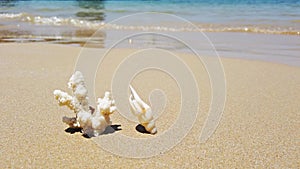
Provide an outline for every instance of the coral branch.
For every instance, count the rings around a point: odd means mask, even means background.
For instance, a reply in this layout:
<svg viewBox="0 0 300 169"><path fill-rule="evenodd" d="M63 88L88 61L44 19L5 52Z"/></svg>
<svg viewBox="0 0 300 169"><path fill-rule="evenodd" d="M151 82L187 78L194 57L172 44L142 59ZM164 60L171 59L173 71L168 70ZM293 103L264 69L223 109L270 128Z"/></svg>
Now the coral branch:
<svg viewBox="0 0 300 169"><path fill-rule="evenodd" d="M66 106L72 110L76 109L75 108L75 105L73 103L73 97L71 96L67 93L60 90L55 90L53 93L55 97L56 100L58 100L60 106Z"/></svg>
<svg viewBox="0 0 300 169"><path fill-rule="evenodd" d="M72 96L65 92L59 90L55 90L54 93L55 99L58 100L60 106L66 106L73 110L77 117L68 118L70 117L63 117L62 121L68 125L73 128L82 128L82 132L87 135L91 137L92 136L97 136L101 134L111 123L109 115L116 111L115 103L111 96L110 92L105 92L105 96L98 99L98 103L96 111L93 107L89 105L88 98L88 93L87 89L85 85L84 78L81 72L76 71L71 77L68 83L68 87L72 90L74 96Z"/></svg>
<svg viewBox="0 0 300 169"><path fill-rule="evenodd" d="M80 128L80 125L77 120L76 117L71 118L64 116L62 119L63 122L69 125L70 128Z"/></svg>

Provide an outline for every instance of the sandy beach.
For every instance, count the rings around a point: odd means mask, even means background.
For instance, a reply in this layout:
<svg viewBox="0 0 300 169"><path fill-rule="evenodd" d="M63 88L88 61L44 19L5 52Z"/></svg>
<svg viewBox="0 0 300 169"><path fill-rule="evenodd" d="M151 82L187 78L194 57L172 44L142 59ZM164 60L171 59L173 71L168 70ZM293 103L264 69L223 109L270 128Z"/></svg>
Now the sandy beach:
<svg viewBox="0 0 300 169"><path fill-rule="evenodd" d="M120 157L104 150L95 143L92 138L84 138L80 132L72 134L64 131L68 127L61 120L63 116L73 116L72 112L65 107L59 107L53 96L53 89L67 90L67 82L72 73L81 48L64 45L43 44L35 43L29 44L7 43L0 45L0 55L1 117L2 135L0 139L0 168L7 168L146 168L300 168L299 138L300 132L299 114L300 106L300 68L267 62L225 58L221 58L225 73L227 94L224 112L218 128L209 140L203 144L199 143L199 136L208 112L211 95L209 79L204 67L199 66L201 62L182 53L178 54L187 64L195 75L199 88L201 100L198 115L195 123L184 139L173 148L154 157L142 159L136 159ZM168 97L168 102L164 111L156 122L160 134L167 130L176 120L178 109L177 103L180 98L178 89L173 79L161 72L147 71L134 78L132 83L141 94L143 98L147 97L153 86L160 87ZM98 73L96 79L96 93L99 98L105 90L109 90L110 80L114 67L114 63L118 63L122 56L132 53L134 49L116 49L106 63L105 75ZM113 124L120 125L122 130L114 132L134 137L154 137L156 136L142 134L135 130L136 123L130 122L118 113L114 113L111 117ZM104 53L103 49L88 49L94 52ZM146 81L151 79L151 85Z"/></svg>

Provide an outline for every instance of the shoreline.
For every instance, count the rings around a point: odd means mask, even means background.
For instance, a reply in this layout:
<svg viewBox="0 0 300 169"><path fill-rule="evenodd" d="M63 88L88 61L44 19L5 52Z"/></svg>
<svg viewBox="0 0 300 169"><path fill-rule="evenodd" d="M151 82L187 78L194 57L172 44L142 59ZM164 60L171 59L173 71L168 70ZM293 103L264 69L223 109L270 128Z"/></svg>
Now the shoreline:
<svg viewBox="0 0 300 169"><path fill-rule="evenodd" d="M251 168L255 167L270 168L299 168L298 158L299 154L297 147L300 143L297 139L299 125L300 75L300 68L291 66L258 61L250 61L241 59L221 58L226 77L227 98L224 112L218 128L209 140L203 144L199 144L199 134L206 118L211 96L209 78L203 65L188 54L178 53L195 75L196 80L199 85L200 100L198 116L195 123L184 139L175 147L152 158L138 159L125 158L113 154L101 148L91 139L84 138L79 132L72 134L63 131L68 127L60 120L64 115L73 116L72 112L66 108L58 106L53 96L53 89L59 89L67 91L67 82L74 69L80 48L67 45L39 44L38 43L24 44L0 44L0 87L5 90L0 90L1 104L2 130L3 134L0 140L1 144L0 165L4 168L38 167L61 168L97 168L101 167L118 168L122 166L137 168L144 166L151 168L163 168L167 167L176 168L188 167L201 168L217 167L226 168ZM173 78L154 71L146 71L135 78L132 83L143 98L147 98L153 87L158 87L165 91L168 101L165 110L156 122L159 134L163 134L174 122L178 114L179 91ZM96 75L96 92L98 98L104 91L109 89L111 76L115 67L122 58L136 50L130 49L114 49L112 57L104 61L103 71ZM120 124L122 129L111 134L122 134L139 138L148 138L153 136L141 134L135 130L136 123L126 120L120 113L113 113L111 117L113 124ZM92 55L104 53L103 49L88 48L87 52Z"/></svg>
<svg viewBox="0 0 300 169"><path fill-rule="evenodd" d="M212 51L214 47L220 57L263 61L299 67L300 65L300 58L298 54L300 50L298 46L299 37L290 35L265 34L229 32L204 32L213 45L213 48L206 44L209 42L200 33L190 32L173 33L167 34L171 36L165 38L159 37L161 33L151 35L147 35L147 32L140 34L143 36L134 37L134 35L141 32L131 31L114 31L110 30L105 32L101 31L88 38L80 38L80 37L69 39L46 39L45 41L36 39L32 41L25 39L14 39L17 41L0 42L0 45L5 44L33 44L31 43L44 44L63 45L81 48L82 47L107 50L117 42L120 43L114 47L121 48L139 49L156 48L168 50L172 52L191 53L191 51L182 44L171 39L172 36L185 37L184 41L192 43L198 38L199 45L198 43L199 48L195 48L193 49L201 55L210 56L216 56L216 54ZM129 39L122 39L127 36L129 36ZM119 38L124 40L118 42ZM91 35L94 34L90 32L87 34Z"/></svg>

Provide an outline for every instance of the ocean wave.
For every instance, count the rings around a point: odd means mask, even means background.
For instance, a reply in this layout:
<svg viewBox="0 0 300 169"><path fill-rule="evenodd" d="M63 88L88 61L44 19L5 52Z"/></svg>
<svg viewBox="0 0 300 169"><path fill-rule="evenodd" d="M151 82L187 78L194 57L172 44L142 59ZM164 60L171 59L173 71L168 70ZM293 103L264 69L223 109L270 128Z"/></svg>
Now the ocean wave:
<svg viewBox="0 0 300 169"><path fill-rule="evenodd" d="M56 16L50 17L36 16L26 13L4 13L0 14L0 19L12 19L16 21L23 22L27 22L38 25L46 25L61 26L65 26L69 25L79 27L95 28L100 26L105 24L103 23L105 22L95 22L84 20L73 18L69 17L69 18L58 17Z"/></svg>
<svg viewBox="0 0 300 169"><path fill-rule="evenodd" d="M22 13L0 13L0 18L3 19L7 19L20 18L25 14Z"/></svg>
<svg viewBox="0 0 300 169"><path fill-rule="evenodd" d="M26 13L0 13L0 19L8 21L12 20L15 25L16 22L25 23L29 23L33 25L39 25L62 26L71 26L80 28L96 30L100 28L106 30L128 30L135 31L133 30L146 31L158 31L181 32L200 32L198 31L207 32L237 32L254 33L275 34L300 35L300 30L294 28L288 27L271 26L253 25L233 25L225 25L207 24L203 24L195 23L195 27L187 27L183 25L181 27L180 23L175 23L172 25L165 26L163 25L136 25L136 23L131 25L123 25L110 23L106 23L103 21L95 21L85 20L77 18L73 18L69 17L68 18L58 17L55 16L51 17L36 16ZM297 20L293 22L299 22Z"/></svg>
<svg viewBox="0 0 300 169"><path fill-rule="evenodd" d="M300 35L300 30L295 30L288 28L279 28L281 27L273 28L266 28L254 26L212 26L208 26L204 24L198 24L194 26L196 27L177 27L157 26L132 26L112 24L106 24L104 28L105 29L126 30L130 30L151 31L159 31L180 32L237 32L254 33L275 34L299 35Z"/></svg>

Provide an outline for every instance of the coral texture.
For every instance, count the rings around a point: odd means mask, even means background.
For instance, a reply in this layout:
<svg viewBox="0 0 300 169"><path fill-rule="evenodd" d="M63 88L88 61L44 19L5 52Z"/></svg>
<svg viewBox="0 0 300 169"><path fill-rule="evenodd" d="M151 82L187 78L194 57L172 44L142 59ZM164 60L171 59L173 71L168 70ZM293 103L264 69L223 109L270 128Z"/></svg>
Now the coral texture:
<svg viewBox="0 0 300 169"><path fill-rule="evenodd" d="M54 96L56 100L58 100L60 106L66 106L72 110L73 110L77 117L68 118L70 117L63 117L62 121L68 125L73 128L82 128L83 134L90 136L97 136L104 132L107 126L111 125L110 115L116 111L115 103L111 96L110 92L105 92L104 98L99 98L97 102L97 107L96 111L92 106L89 105L88 97L88 93L87 89L85 85L84 78L81 72L76 71L71 77L68 83L68 87L72 90L73 95L72 96L67 93L60 90L54 90Z"/></svg>

